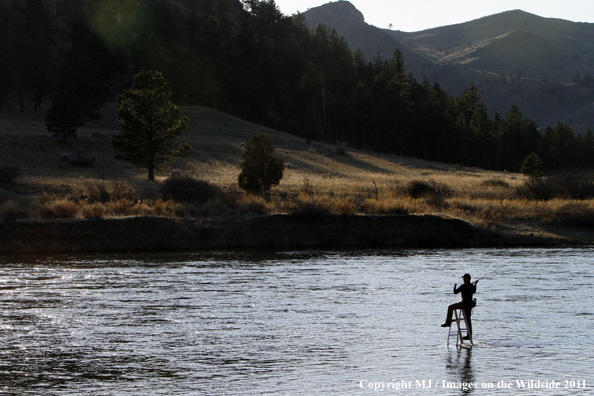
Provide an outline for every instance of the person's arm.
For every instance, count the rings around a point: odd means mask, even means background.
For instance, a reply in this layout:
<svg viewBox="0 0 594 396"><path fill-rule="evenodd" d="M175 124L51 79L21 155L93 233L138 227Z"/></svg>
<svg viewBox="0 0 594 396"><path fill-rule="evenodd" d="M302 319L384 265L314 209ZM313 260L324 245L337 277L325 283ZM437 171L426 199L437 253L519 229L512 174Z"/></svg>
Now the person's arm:
<svg viewBox="0 0 594 396"><path fill-rule="evenodd" d="M458 294L460 291L461 290L457 289L457 284L455 283L453 288L453 292L454 294Z"/></svg>

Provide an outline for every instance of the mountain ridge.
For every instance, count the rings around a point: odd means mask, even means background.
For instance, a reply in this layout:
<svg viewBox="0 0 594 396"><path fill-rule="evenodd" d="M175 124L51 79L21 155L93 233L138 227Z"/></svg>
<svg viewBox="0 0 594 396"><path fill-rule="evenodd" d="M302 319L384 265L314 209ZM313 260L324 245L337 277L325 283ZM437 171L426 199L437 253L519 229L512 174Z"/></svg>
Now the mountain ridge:
<svg viewBox="0 0 594 396"><path fill-rule="evenodd" d="M336 29L338 34L343 36L353 52L360 49L369 61L379 58L388 59L397 48L403 52L407 71L419 80L424 76L456 95L472 84L476 85L485 98L485 103L491 114L504 114L514 105L519 106L528 118L534 119L541 128L560 121L569 123L578 130L588 130L594 122L594 92L590 86L590 76L594 76L594 23L572 22L557 18L546 18L520 10L511 10L466 22L412 32L377 28L366 23L363 17L356 20L345 18L343 9L355 14L356 8L347 1L337 1L310 9L303 14L308 24L313 27L322 24Z"/></svg>

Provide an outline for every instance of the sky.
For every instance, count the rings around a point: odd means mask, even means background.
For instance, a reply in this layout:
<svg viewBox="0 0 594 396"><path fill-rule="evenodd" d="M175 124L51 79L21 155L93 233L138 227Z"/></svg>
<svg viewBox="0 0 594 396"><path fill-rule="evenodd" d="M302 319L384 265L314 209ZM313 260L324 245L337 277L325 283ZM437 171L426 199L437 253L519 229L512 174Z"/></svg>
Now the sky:
<svg viewBox="0 0 594 396"><path fill-rule="evenodd" d="M395 0L349 0L363 14L366 22L379 28L388 28L392 23L392 29L410 32L465 22L506 11L518 9L544 17L560 18L575 22L594 22L594 9L592 0L499 0L495 1L473 0L407 0L403 1ZM328 0L274 0L284 15L291 15L297 12L305 12L309 8L317 7L329 2Z"/></svg>

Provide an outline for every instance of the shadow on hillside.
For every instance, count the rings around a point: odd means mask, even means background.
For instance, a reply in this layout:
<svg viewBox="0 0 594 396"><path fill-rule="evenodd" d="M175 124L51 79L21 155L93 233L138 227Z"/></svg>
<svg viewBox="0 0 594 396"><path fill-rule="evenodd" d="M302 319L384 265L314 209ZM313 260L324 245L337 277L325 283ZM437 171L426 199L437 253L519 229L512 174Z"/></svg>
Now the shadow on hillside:
<svg viewBox="0 0 594 396"><path fill-rule="evenodd" d="M286 163L299 169L321 174L328 173L337 176L348 177L358 170L373 173L378 173L389 174L394 172L393 170L378 166L358 159L349 154L341 155L335 153L331 154L314 153L294 151L291 153L287 153L283 150L276 154L284 159Z"/></svg>

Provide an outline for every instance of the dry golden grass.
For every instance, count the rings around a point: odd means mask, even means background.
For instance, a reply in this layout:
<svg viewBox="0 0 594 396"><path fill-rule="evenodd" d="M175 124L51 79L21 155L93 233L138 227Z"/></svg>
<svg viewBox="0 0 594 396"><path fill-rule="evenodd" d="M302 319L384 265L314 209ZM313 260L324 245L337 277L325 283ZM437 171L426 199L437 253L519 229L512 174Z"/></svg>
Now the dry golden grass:
<svg viewBox="0 0 594 396"><path fill-rule="evenodd" d="M134 168L113 158L115 154L111 146L111 135L118 133L114 104L104 108L102 122L80 128L77 142L65 146L55 141L45 129L42 114L11 115L0 119L0 155L4 166L18 166L21 175L14 186L0 186L0 202L5 220L26 217L78 217L95 218L144 215L176 217L238 215L249 213L340 214L435 214L461 218L476 224L521 221L558 221L562 216L594 217L594 201L553 200L540 202L518 198L515 190L527 181L523 175L449 165L361 150L346 149L323 143L307 144L304 139L258 126L210 109L190 107L182 109L190 118L190 125L179 140L191 143L193 149L188 157L172 165L184 175L209 182L220 187L224 195L201 205L168 201L157 198L161 183L169 177L169 171L159 172L154 183L146 181L146 170ZM243 193L237 186L243 144L250 135L263 132L270 135L279 156L285 161L287 168L279 186L274 187L270 201ZM73 167L59 160L63 152L75 156L93 156L96 168ZM420 182L439 188L439 193L417 198L410 197L411 184Z"/></svg>

